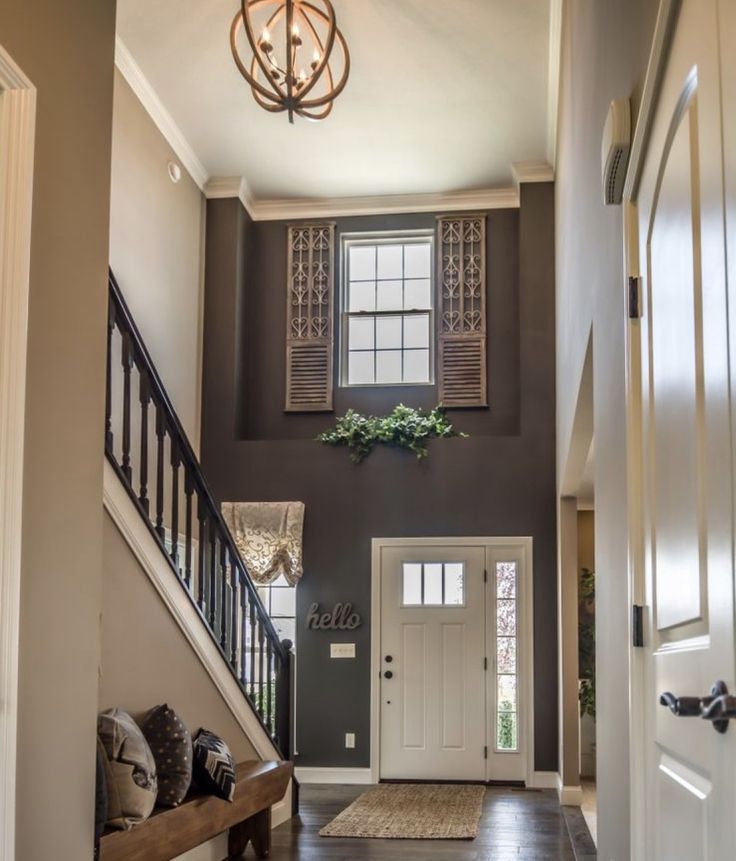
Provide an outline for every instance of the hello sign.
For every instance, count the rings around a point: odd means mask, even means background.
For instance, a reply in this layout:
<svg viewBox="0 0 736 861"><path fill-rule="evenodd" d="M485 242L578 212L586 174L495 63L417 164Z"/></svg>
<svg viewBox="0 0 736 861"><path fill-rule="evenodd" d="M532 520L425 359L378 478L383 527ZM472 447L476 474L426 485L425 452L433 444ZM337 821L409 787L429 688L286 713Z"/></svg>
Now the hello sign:
<svg viewBox="0 0 736 861"><path fill-rule="evenodd" d="M331 612L320 613L319 604L315 602L310 606L307 616L307 628L313 630L354 630L360 626L362 622L360 615L352 610L352 603L336 603Z"/></svg>

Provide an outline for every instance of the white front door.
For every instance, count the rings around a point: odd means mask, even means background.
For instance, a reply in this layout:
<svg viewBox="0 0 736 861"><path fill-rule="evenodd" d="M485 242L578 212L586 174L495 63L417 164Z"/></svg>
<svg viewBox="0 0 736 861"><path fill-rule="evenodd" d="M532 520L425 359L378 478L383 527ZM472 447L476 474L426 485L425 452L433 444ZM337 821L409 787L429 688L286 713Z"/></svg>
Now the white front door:
<svg viewBox="0 0 736 861"><path fill-rule="evenodd" d="M519 718L526 716L526 704L519 679L530 650L521 633L527 627L524 615L525 547L454 543L445 544L413 542L381 548L378 575L380 579L380 647L379 662L380 778L384 779L457 780L523 780L525 776L525 734Z"/></svg>
<svg viewBox="0 0 736 861"><path fill-rule="evenodd" d="M632 730L644 733L644 762L633 765L645 769L645 808L636 811L644 821L647 861L736 859L736 724L722 734L703 717L700 701L719 680L736 694L734 657L733 472L731 384L729 374L728 296L725 274L723 180L718 35L716 0L683 0L646 151L637 201L639 257L643 288L640 333L642 432L641 460L646 631L643 725Z"/></svg>

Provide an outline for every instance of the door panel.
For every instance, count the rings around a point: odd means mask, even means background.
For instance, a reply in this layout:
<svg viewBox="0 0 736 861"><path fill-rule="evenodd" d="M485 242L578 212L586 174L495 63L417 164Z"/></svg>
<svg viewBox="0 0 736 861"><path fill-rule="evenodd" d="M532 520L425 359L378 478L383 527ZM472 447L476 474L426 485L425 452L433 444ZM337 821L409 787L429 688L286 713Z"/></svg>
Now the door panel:
<svg viewBox="0 0 736 861"><path fill-rule="evenodd" d="M645 759L647 794L647 859L697 858L703 861L736 857L736 832L732 807L736 766L736 727L721 736L701 717L678 717L658 703L660 693L704 697L719 678L734 688L733 506L728 311L725 259L720 93L716 0L683 0L645 155L638 201L639 258L642 264L644 311L640 326L642 410L642 495L645 589L648 617L645 663Z"/></svg>

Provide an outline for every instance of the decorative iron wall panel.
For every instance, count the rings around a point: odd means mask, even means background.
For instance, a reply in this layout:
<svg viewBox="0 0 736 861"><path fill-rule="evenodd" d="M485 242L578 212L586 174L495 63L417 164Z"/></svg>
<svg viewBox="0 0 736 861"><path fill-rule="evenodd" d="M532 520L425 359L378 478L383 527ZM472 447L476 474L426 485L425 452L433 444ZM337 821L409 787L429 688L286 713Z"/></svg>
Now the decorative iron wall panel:
<svg viewBox="0 0 736 861"><path fill-rule="evenodd" d="M448 407L472 407L487 406L486 343L486 217L482 213L458 216L442 216L438 218L438 291L438 378L440 403Z"/></svg>
<svg viewBox="0 0 736 861"><path fill-rule="evenodd" d="M334 223L316 223L288 227L287 325L286 338L286 412L332 411L333 377L335 227Z"/></svg>

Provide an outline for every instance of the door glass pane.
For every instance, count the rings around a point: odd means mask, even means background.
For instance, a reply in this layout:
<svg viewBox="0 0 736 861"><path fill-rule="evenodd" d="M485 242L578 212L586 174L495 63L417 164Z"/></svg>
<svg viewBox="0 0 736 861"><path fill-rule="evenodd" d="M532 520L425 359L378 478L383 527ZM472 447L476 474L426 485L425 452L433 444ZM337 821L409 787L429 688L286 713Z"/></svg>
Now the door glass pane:
<svg viewBox="0 0 736 861"><path fill-rule="evenodd" d="M442 605L443 601L442 587L443 579L443 567L442 563L426 563L424 567L424 603L432 605Z"/></svg>
<svg viewBox="0 0 736 861"><path fill-rule="evenodd" d="M403 575L402 604L408 606L422 604L422 563L409 563L405 562L403 565Z"/></svg>
<svg viewBox="0 0 736 861"><path fill-rule="evenodd" d="M445 575L445 598L444 603L447 605L464 605L464 567L463 563L445 563L444 569Z"/></svg>
<svg viewBox="0 0 736 861"><path fill-rule="evenodd" d="M495 567L496 629L496 750L500 752L518 752L518 697L517 654L518 650L517 631L518 606L517 601L517 562L498 562Z"/></svg>
<svg viewBox="0 0 736 861"><path fill-rule="evenodd" d="M497 598L515 598L516 590L516 562L498 563L497 568Z"/></svg>
<svg viewBox="0 0 736 861"><path fill-rule="evenodd" d="M516 632L516 602L513 600L499 600L497 603L497 632L499 636L514 636Z"/></svg>
<svg viewBox="0 0 736 861"><path fill-rule="evenodd" d="M498 711L516 711L516 675L498 675Z"/></svg>
<svg viewBox="0 0 736 861"><path fill-rule="evenodd" d="M497 673L516 673L516 639L511 637L499 637L497 641Z"/></svg>
<svg viewBox="0 0 736 861"><path fill-rule="evenodd" d="M516 751L518 747L517 734L517 714L509 712L505 712L498 715L497 726L497 749L500 751Z"/></svg>

